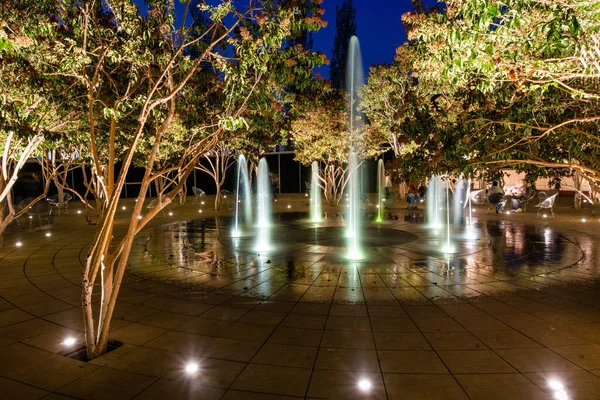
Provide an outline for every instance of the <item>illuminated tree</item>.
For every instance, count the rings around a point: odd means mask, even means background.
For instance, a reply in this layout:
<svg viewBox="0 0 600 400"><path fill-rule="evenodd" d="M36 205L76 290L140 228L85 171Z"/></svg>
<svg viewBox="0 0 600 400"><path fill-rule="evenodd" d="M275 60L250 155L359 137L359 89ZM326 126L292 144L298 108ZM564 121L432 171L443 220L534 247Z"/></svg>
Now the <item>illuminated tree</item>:
<svg viewBox="0 0 600 400"><path fill-rule="evenodd" d="M362 117L357 116L354 124L355 130L350 135L350 116L347 110L347 100L342 93L330 90L322 94L317 90L315 96L307 98L308 106L292 121L290 132L295 148L295 159L305 165L309 165L316 161L320 167L320 180L324 195L329 204L333 206L337 205L341 199L349 177L349 168L348 164L351 141L353 145L353 149L361 160L375 157L381 153L382 137L378 135L378 131L365 130Z"/></svg>

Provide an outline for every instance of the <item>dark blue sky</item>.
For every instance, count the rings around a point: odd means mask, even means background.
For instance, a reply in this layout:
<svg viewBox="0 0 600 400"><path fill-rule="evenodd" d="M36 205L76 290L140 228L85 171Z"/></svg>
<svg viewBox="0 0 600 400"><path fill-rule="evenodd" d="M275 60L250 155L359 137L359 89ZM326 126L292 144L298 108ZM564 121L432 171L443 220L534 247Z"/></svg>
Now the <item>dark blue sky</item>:
<svg viewBox="0 0 600 400"><path fill-rule="evenodd" d="M357 11L357 35L361 44L361 50L366 74L370 65L382 63L392 63L396 48L406 41L405 30L401 23L401 15L412 9L411 0L354 0L353 3ZM328 26L314 35L314 50L327 54L330 59L335 33L336 5L341 5L344 0L324 0L322 4L326 11L324 17L328 22ZM329 77L329 65L318 70L325 77Z"/></svg>
<svg viewBox="0 0 600 400"><path fill-rule="evenodd" d="M369 66L384 63L392 63L396 48L406 41L405 30L401 23L401 15L413 8L410 0L352 0L357 12L357 35L360 41L365 71L367 73ZM324 17L328 22L328 26L314 35L314 50L325 53L330 59L335 33L336 5L341 5L344 0L323 0L322 5L326 11ZM317 71L325 77L329 77L329 66L324 66ZM182 14L183 7L179 1L175 1L178 11ZM133 0L144 9L144 0ZM425 3L431 5L435 4L437 0L426 0ZM244 0L237 0L238 4Z"/></svg>

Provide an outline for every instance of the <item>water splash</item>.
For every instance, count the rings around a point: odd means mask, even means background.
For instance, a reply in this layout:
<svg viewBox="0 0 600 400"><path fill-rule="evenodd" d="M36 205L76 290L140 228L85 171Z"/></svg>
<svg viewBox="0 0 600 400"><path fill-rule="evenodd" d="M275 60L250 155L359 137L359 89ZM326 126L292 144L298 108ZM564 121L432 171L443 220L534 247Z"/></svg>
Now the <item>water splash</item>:
<svg viewBox="0 0 600 400"><path fill-rule="evenodd" d="M257 217L256 226L257 234L256 243L254 249L259 252L268 252L272 247L270 234L271 226L271 183L268 166L266 159L262 158L259 163L258 169L257 186Z"/></svg>
<svg viewBox="0 0 600 400"><path fill-rule="evenodd" d="M440 205L440 188L442 183L440 177L436 176L432 176L429 181L427 193L427 200L426 204L427 212L427 219L429 227L434 230L438 231L442 228L443 224L441 218Z"/></svg>
<svg viewBox="0 0 600 400"><path fill-rule="evenodd" d="M455 253L455 247L452 240L450 225L450 191L449 178L443 179L439 176L432 176L429 182L427 194L427 215L429 228L436 232L444 232L444 242L441 250L445 253Z"/></svg>
<svg viewBox="0 0 600 400"><path fill-rule="evenodd" d="M364 258L361 247L361 217L360 213L361 209L360 204L360 195L359 162L356 153L352 152L350 155L349 170L349 202L348 223L346 235L347 239L347 258L353 260L358 260Z"/></svg>
<svg viewBox="0 0 600 400"><path fill-rule="evenodd" d="M319 165L316 161L312 163L311 172L310 204L310 221L314 223L318 223L322 222L323 217L321 201L321 191L319 179Z"/></svg>
<svg viewBox="0 0 600 400"><path fill-rule="evenodd" d="M239 207L241 202L243 202L244 208L243 215L244 213L245 226L250 227L252 223L252 196L247 163L246 159L244 155L240 155L238 159L237 187L236 194L235 225L231 237L238 237L243 234L241 225ZM240 184L241 184L243 196L240 196Z"/></svg>
<svg viewBox="0 0 600 400"><path fill-rule="evenodd" d="M346 89L349 93L350 100L349 109L350 118L349 122L350 128L349 134L350 144L349 171L349 197L348 224L346 232L347 242L347 259L358 260L364 258L361 246L361 228L360 224L361 198L361 188L359 176L359 167L360 163L357 155L359 143L356 142L356 132L360 127L356 126L356 117L360 108L360 90L364 84L364 77L360 47L357 36L352 36L349 43L347 64L346 71Z"/></svg>

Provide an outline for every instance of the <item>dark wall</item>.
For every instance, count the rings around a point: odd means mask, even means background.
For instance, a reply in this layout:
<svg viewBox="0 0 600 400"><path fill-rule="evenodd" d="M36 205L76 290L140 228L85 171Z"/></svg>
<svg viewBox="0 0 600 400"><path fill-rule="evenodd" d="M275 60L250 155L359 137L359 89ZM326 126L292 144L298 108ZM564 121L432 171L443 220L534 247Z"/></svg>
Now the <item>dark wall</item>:
<svg viewBox="0 0 600 400"><path fill-rule="evenodd" d="M304 193L306 189L306 182L310 182L311 168L303 165L294 160L294 154L286 153L272 153L264 156L268 162L270 173L279 174L280 180L280 193ZM42 193L43 187L41 180L41 167L35 162L28 162L23 169L15 186L14 193L16 203L26 197L36 196ZM216 194L216 189L214 181L208 174L196 169L187 179L187 195L193 195L192 187L195 186L203 190L209 195ZM133 198L139 195L140 186L139 182L143 179L144 169L139 167L133 167L128 170L126 187L122 193L122 197ZM376 192L376 186L377 160L366 160L362 167L362 175L363 191ZM69 172L68 184L82 195L86 192L81 168ZM222 189L236 191L237 163L234 163L227 172L226 179ZM153 184L147 195L152 197L156 196L156 189ZM49 196L57 193L55 186L51 184L49 192ZM117 164L115 168L115 174L119 173L121 165ZM89 167L87 173L88 179L92 176Z"/></svg>

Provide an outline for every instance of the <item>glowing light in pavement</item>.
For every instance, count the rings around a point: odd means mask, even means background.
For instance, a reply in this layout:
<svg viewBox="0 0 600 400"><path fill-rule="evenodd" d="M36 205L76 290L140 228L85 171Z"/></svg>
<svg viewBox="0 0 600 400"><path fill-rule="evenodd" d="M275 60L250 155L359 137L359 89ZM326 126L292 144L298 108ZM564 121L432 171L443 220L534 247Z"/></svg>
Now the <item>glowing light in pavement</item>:
<svg viewBox="0 0 600 400"><path fill-rule="evenodd" d="M189 362L185 367L185 372L190 375L196 374L197 373L199 369L199 365L198 364L194 362Z"/></svg>
<svg viewBox="0 0 600 400"><path fill-rule="evenodd" d="M361 379L358 383L358 387L361 391L365 392L370 391L370 390L372 387L372 383L367 379Z"/></svg>

